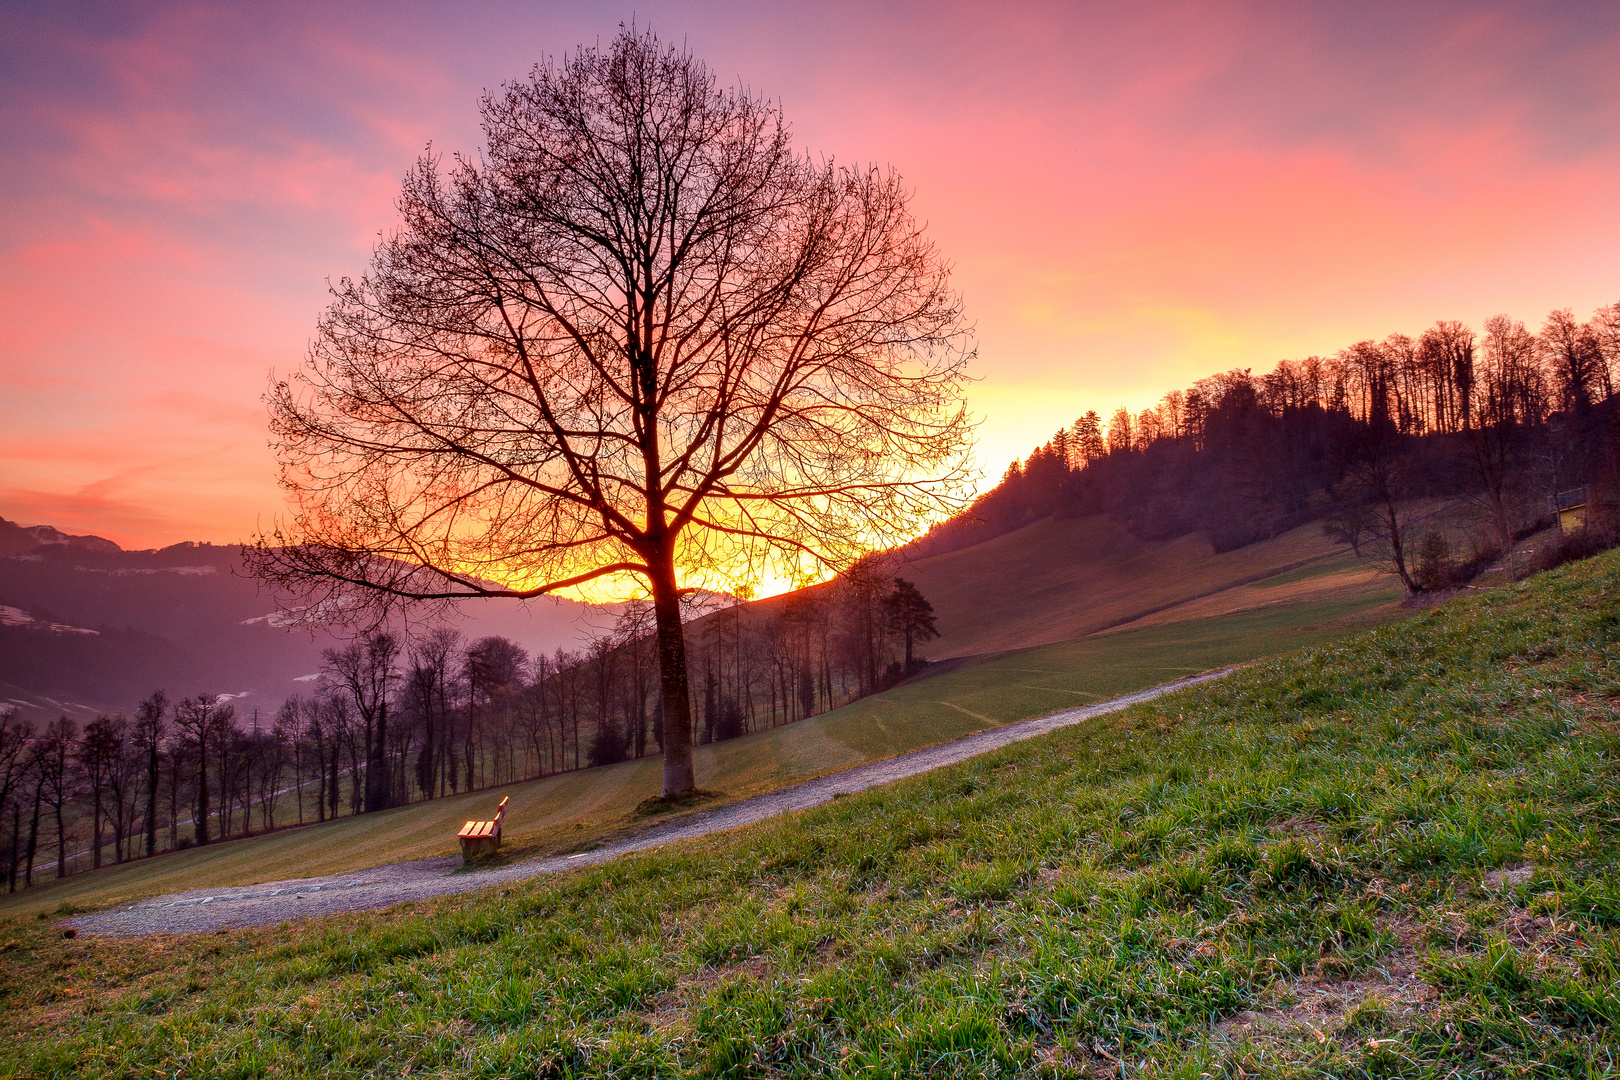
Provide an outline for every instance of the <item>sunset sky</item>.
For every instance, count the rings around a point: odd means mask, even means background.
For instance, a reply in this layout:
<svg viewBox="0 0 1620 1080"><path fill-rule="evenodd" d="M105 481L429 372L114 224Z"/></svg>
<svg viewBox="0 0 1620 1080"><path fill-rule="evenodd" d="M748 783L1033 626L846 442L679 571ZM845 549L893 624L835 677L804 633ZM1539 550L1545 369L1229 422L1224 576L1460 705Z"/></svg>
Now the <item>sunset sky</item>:
<svg viewBox="0 0 1620 1080"><path fill-rule="evenodd" d="M953 266L979 343L972 396L987 479L1087 408L1142 407L1193 379L1234 365L1256 368L1453 318L1475 325L1503 310L1537 327L1551 308L1591 309L1620 299L1620 5L1176 5L501 3L450 4L0 5L0 311L0 516L150 547L191 539L237 542L280 511L262 399L268 376L300 361L325 301L326 279L361 273L379 232L391 228L400 178L422 149L476 149L478 94L524 75L537 59L614 36L622 19L686 43L722 77L779 99L802 146L821 155L893 165L915 191L914 207Z"/></svg>

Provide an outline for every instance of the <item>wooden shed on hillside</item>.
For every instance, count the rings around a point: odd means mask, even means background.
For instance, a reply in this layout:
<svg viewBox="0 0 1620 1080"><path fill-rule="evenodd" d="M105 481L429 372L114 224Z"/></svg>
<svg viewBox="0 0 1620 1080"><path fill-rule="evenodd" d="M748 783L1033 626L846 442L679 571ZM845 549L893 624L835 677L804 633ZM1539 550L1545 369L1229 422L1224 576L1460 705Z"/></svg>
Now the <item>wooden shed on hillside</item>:
<svg viewBox="0 0 1620 1080"><path fill-rule="evenodd" d="M1549 500L1552 509L1557 516L1561 533L1567 534L1580 529L1584 526L1589 490L1586 485L1552 495Z"/></svg>

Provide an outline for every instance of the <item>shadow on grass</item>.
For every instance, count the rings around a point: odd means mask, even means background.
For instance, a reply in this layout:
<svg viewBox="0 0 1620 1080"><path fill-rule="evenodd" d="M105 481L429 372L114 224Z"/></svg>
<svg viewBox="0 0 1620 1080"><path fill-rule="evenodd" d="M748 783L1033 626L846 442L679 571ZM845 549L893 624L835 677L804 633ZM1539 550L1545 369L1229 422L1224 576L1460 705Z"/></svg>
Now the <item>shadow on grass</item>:
<svg viewBox="0 0 1620 1080"><path fill-rule="evenodd" d="M631 820L640 820L669 814L698 807L704 804L727 798L726 793L696 788L688 792L671 796L658 796L645 799L638 803L631 816Z"/></svg>

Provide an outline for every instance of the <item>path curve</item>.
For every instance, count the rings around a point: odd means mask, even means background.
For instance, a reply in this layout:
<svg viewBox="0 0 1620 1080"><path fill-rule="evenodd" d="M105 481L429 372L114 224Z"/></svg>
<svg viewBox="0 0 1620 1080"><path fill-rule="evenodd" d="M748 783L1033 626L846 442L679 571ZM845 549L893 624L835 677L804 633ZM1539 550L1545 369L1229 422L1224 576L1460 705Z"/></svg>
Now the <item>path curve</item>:
<svg viewBox="0 0 1620 1080"><path fill-rule="evenodd" d="M830 802L835 796L851 794L952 765L992 751L1229 674L1234 668L1224 668L1089 705L988 729L948 742L840 771L652 827L636 835L579 854L544 858L471 873L454 873L461 865L460 855L396 863L349 874L175 893L64 920L62 924L86 932L122 936L206 932L229 928L273 925L287 920L375 909L500 885L605 862L622 855L734 829Z"/></svg>

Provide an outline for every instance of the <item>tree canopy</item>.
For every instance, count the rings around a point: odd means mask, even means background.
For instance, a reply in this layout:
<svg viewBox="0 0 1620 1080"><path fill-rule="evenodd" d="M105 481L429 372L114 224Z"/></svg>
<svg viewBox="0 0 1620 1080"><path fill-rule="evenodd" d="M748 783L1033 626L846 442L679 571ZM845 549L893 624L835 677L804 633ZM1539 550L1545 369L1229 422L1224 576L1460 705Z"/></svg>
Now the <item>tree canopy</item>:
<svg viewBox="0 0 1620 1080"><path fill-rule="evenodd" d="M803 581L911 534L964 504L971 430L960 396L971 346L945 266L908 209L909 196L895 173L814 159L796 150L778 107L742 88L722 89L700 61L646 33L626 30L606 49L584 48L481 101L485 148L476 156L424 155L403 183L399 228L378 245L368 274L339 282L302 371L270 388L271 426L294 516L259 539L251 556L260 575L305 594L314 611L354 621L402 601L481 596L531 597L605 578L638 579L657 612L666 739L666 794L691 788L689 706L678 600L683 588L765 573Z"/></svg>

